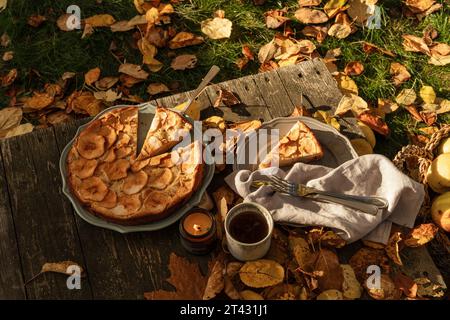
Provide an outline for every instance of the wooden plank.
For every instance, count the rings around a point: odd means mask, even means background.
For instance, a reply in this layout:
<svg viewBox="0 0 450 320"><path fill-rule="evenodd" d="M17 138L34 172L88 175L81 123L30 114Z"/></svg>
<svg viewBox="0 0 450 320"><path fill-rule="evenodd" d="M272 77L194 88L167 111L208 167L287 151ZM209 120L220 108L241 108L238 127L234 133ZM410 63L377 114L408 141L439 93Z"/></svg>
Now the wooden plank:
<svg viewBox="0 0 450 320"><path fill-rule="evenodd" d="M273 118L280 117L284 117L288 116L292 113L294 106L293 102L291 101L287 91L282 82L279 76L275 71L271 71L254 75L252 77L257 86L258 87L262 97L269 108L269 111Z"/></svg>
<svg viewBox="0 0 450 320"><path fill-rule="evenodd" d="M260 119L266 121L272 119L270 112L257 86L250 75L245 77L220 83L216 85L212 85L207 88L206 91L212 103L209 108L203 111L202 118L205 118L214 115L224 117L225 120L235 122L246 120ZM220 88L226 89L236 95L242 104L230 107L226 107L222 102L219 109L212 106L218 96L218 92Z"/></svg>
<svg viewBox="0 0 450 320"><path fill-rule="evenodd" d="M303 62L298 64L277 69L276 71L280 78L292 102L297 106L303 105L312 112L319 110L331 111L334 115L334 111L337 107L343 95L338 88L336 82L327 69L325 65L319 58ZM341 132L350 138L364 138L363 134L359 129L355 118L348 117L338 118L341 128Z"/></svg>
<svg viewBox="0 0 450 320"><path fill-rule="evenodd" d="M23 283L22 269L20 261L20 257L17 243L13 218L10 203L8 192L8 188L4 169L2 156L0 151L0 237L0 266L0 299L23 299L27 297L24 288Z"/></svg>
<svg viewBox="0 0 450 320"><path fill-rule="evenodd" d="M84 266L84 261L76 228L70 206L63 200L63 196L60 190L59 155L54 136L53 128L38 130L32 133L2 141L1 148L11 202L24 277L25 281L38 274L44 263L71 260ZM66 277L60 274L48 273L40 276L26 286L27 297L31 299L88 299L92 296L88 277L82 282L82 288L78 290L68 290L66 283Z"/></svg>
<svg viewBox="0 0 450 320"><path fill-rule="evenodd" d="M167 267L170 253L174 252L179 255L186 255L181 246L178 239L178 227L177 223L165 229L153 232L126 234L122 234L90 225L76 215L76 220L83 249L85 253L86 267L89 274L94 299L142 299L144 292L160 289L172 290L165 280L169 275ZM60 151L74 137L77 127L77 123L70 123L54 127Z"/></svg>

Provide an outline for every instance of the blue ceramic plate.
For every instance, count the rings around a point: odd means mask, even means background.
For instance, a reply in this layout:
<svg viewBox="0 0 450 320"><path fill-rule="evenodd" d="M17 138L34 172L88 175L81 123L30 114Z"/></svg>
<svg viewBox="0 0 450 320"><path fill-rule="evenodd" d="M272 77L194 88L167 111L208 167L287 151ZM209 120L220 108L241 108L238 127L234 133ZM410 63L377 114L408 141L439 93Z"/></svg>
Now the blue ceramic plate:
<svg viewBox="0 0 450 320"><path fill-rule="evenodd" d="M205 164L205 170L202 183L198 189L191 197L191 198L169 216L161 220L147 224L131 226L126 226L106 221L94 215L87 210L72 193L68 184L67 178L68 174L66 161L68 153L74 142L82 130L86 127L93 121L108 112L115 109L126 107L125 105L119 105L107 109L98 114L92 121L79 127L75 136L65 147L61 155L59 164L62 178L62 191L69 199L78 215L87 222L93 225L123 233L150 231L162 229L171 225L178 221L186 212L198 204L201 200L202 196L213 177L215 168L212 159L204 159L206 163L213 163L211 164ZM155 106L147 103L138 106L141 112L150 113L154 114L156 110ZM183 115L190 123L194 121L185 115ZM206 151L205 157L212 157ZM202 132L197 132L198 136L202 136ZM191 133L193 137L195 128Z"/></svg>

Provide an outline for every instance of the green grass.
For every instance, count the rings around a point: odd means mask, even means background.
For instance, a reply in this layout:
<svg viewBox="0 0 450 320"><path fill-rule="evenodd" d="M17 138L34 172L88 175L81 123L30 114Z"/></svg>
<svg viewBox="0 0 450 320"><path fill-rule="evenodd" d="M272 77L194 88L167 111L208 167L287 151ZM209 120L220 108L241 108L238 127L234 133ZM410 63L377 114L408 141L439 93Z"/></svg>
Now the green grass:
<svg viewBox="0 0 450 320"><path fill-rule="evenodd" d="M19 69L18 85L24 88L25 93L41 88L46 83L56 82L65 71L77 72L77 81L67 90L81 89L83 82L83 75L87 70L99 66L103 76L116 75L119 63L109 52L111 41L115 43L128 62L141 64L141 55L132 45L132 31L123 33L113 33L107 28L98 28L94 34L81 40L82 31L62 32L56 27L56 20L73 2L80 6L83 17L104 13L112 14L117 20L133 18L137 13L131 0L105 0L99 5L96 1L48 0L34 1L24 0L10 0L6 10L0 14L0 33L7 32L13 41L9 48L0 48L0 54L9 50L14 50L14 60L0 63L0 73L4 74L13 67ZM359 88L360 95L374 106L378 98L394 98L399 89L412 87L417 90L423 85L431 85L440 98L450 98L450 66L434 66L427 63L428 56L403 51L401 34L421 35L424 28L431 25L437 29L439 36L435 41L450 43L450 11L447 4L442 10L427 17L422 22L402 16L399 0L380 1L382 12L382 28L373 30L363 29L343 40L328 37L322 44L316 43L319 53L323 54L329 49L339 47L343 50L338 65L341 71L348 61L362 61L366 71L358 77L353 77ZM267 1L264 6L256 6L249 0L185 0L175 6L176 14L173 18L173 24L179 31L188 30L200 35L200 22L212 16L215 10L222 9L233 23L232 38L223 40L207 40L203 45L179 49L176 53L195 53L199 59L198 68L186 71L173 71L170 67L169 49L160 49L157 58L164 62L165 67L158 73L152 74L146 82L133 88L131 92L147 100L146 86L151 82L162 82L168 84L177 80L180 84L179 91L192 90L213 63L223 67L217 81L226 80L258 72L259 63L251 62L242 72L236 68L235 61L241 54L241 44L248 44L256 54L260 46L271 40L276 32L265 27L263 13L269 9L288 7L290 17L297 7L297 1ZM392 157L401 146L408 143L407 133L418 126L404 110L386 117L393 134L388 138L379 137L375 151ZM390 80L389 67L394 60L405 65L412 75L412 79L398 88L394 87ZM394 58L380 54L365 54L359 41L365 40L392 51L398 55ZM32 28L27 23L27 18L33 14L42 14L49 19L38 28ZM302 38L300 31L303 25L292 20L291 24L298 38ZM4 94L7 89L0 89L0 108L10 101ZM450 122L450 115L441 116L439 122ZM40 77L35 76L32 70L38 71Z"/></svg>

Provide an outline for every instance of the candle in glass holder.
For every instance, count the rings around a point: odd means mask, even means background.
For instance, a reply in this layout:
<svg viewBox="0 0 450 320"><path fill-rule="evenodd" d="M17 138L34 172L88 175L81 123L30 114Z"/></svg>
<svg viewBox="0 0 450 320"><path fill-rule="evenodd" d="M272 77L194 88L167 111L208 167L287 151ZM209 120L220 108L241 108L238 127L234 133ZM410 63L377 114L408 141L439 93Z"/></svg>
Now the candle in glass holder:
<svg viewBox="0 0 450 320"><path fill-rule="evenodd" d="M185 215L182 219L179 226L181 243L185 249L194 254L206 254L214 248L216 241L216 227L214 218L210 213L203 209L199 208L194 208Z"/></svg>

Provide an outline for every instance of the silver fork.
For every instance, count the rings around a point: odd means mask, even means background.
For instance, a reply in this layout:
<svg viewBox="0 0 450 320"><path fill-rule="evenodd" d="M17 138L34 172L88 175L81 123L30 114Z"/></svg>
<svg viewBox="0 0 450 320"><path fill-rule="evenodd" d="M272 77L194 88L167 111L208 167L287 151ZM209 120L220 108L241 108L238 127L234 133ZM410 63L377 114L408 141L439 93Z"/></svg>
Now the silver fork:
<svg viewBox="0 0 450 320"><path fill-rule="evenodd" d="M276 191L296 196L313 198L318 200L336 203L359 210L372 215L377 215L380 210L387 208L388 202L383 198L379 197L359 196L342 194L338 193L319 190L302 184L293 183L272 175L268 176L271 185Z"/></svg>

